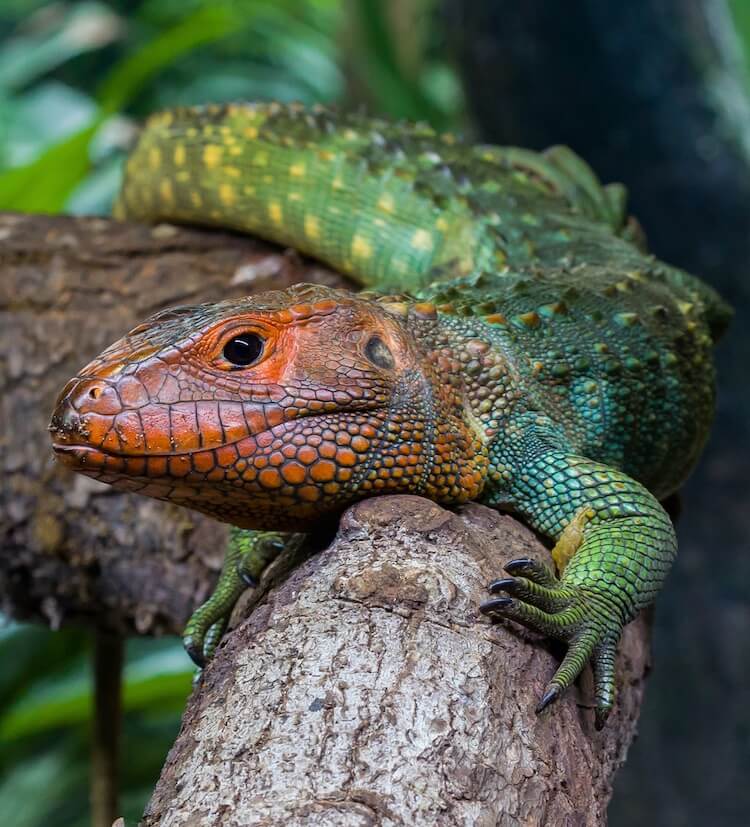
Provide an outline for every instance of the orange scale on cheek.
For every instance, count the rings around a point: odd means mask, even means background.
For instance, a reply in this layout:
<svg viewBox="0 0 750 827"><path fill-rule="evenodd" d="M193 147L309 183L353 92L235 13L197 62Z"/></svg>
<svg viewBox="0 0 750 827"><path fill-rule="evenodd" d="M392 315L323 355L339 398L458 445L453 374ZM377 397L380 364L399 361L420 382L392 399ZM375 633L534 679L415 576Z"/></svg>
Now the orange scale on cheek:
<svg viewBox="0 0 750 827"><path fill-rule="evenodd" d="M263 487L267 489L275 489L280 488L283 484L282 478L278 470L274 468L265 468L258 474L258 480Z"/></svg>
<svg viewBox="0 0 750 827"><path fill-rule="evenodd" d="M318 453L310 446L304 445L297 450L296 456L299 461L307 465L314 463L318 457Z"/></svg>
<svg viewBox="0 0 750 827"><path fill-rule="evenodd" d="M257 445L261 448L268 448L274 441L274 436L270 432L266 431L257 435L257 439L256 437Z"/></svg>
<svg viewBox="0 0 750 827"><path fill-rule="evenodd" d="M278 467L284 464L285 460L283 454L279 451L274 451L269 458L269 464L273 467Z"/></svg>
<svg viewBox="0 0 750 827"><path fill-rule="evenodd" d="M319 455L324 458L329 459L334 459L337 455L337 448L335 444L331 442L323 442L320 446L318 450Z"/></svg>
<svg viewBox="0 0 750 827"><path fill-rule="evenodd" d="M336 465L332 462L328 460L320 460L313 465L310 469L310 477L316 482L326 482L331 481L335 478L336 470Z"/></svg>
<svg viewBox="0 0 750 827"><path fill-rule="evenodd" d="M351 442L351 448L360 453L364 453L367 452L370 446L370 442L362 436L355 436Z"/></svg>
<svg viewBox="0 0 750 827"><path fill-rule="evenodd" d="M243 410L246 423L251 433L257 434L267 429L267 425L266 418L262 410L252 409L245 406Z"/></svg>
<svg viewBox="0 0 750 827"><path fill-rule="evenodd" d="M306 479L306 472L304 467L298 463L294 462L287 462L281 469L281 474L285 481L294 485L299 485Z"/></svg>
<svg viewBox="0 0 750 827"><path fill-rule="evenodd" d="M355 453L351 449L343 448L336 451L336 460L339 465L346 467L353 467L357 462L357 458Z"/></svg>
<svg viewBox="0 0 750 827"><path fill-rule="evenodd" d="M196 403L196 413L198 426L203 444L207 446L221 445L224 439L224 435L218 411L218 404L204 401L200 401Z"/></svg>

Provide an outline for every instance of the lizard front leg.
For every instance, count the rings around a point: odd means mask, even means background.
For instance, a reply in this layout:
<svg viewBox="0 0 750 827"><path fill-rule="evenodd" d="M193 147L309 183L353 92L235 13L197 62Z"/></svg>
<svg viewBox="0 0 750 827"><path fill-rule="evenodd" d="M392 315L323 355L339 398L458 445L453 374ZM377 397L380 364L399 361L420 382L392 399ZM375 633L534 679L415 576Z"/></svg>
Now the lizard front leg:
<svg viewBox="0 0 750 827"><path fill-rule="evenodd" d="M190 617L183 634L183 644L191 659L201 668L213 653L225 631L232 611L242 593L248 588L255 587L264 570L290 543L299 541L301 535L275 532L251 531L232 527L221 573L214 589L209 598Z"/></svg>
<svg viewBox="0 0 750 827"><path fill-rule="evenodd" d="M531 560L513 560L504 567L510 577L492 582L490 591L506 593L483 604L481 610L487 614L509 618L546 635L565 641L569 649L536 708L541 711L573 683L590 659L594 668L597 728L602 728L614 702L616 648L624 625L655 599L676 555L676 537L667 513L649 491L621 471L573 453L552 430L535 426L516 432L516 439L496 451L497 460L510 478L510 499L535 529L557 541L552 553L558 574Z"/></svg>

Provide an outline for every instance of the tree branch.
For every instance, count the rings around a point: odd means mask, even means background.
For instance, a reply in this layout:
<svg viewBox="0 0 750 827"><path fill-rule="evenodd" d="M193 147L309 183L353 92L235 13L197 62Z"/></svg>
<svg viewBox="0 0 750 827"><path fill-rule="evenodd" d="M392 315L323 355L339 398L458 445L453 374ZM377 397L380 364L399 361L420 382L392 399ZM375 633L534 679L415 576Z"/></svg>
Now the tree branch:
<svg viewBox="0 0 750 827"><path fill-rule="evenodd" d="M549 561L549 554L528 530L509 517L471 503L455 515L421 498L401 496L367 500L345 513L335 542L296 570L224 641L188 705L182 728L145 815L143 827L269 824L342 825L401 824L602 825L613 778L633 736L648 663L648 631L643 619L626 628L619 664L620 695L612 719L602 734L594 731L590 674L548 712L536 717L533 707L558 662L546 642L511 624L493 625L476 611L488 581L499 574L503 560L528 555Z"/></svg>

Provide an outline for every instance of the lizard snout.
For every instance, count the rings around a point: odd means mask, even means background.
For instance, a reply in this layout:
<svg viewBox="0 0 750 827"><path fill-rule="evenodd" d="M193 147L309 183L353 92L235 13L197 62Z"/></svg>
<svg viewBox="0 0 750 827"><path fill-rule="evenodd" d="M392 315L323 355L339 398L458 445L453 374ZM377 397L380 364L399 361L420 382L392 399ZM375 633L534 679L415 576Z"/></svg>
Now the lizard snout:
<svg viewBox="0 0 750 827"><path fill-rule="evenodd" d="M109 417L121 410L122 406L115 388L105 381L95 378L75 378L68 383L59 396L50 420L49 429L55 451L59 457L71 459L80 452L73 450L92 446L92 433L90 417L94 415Z"/></svg>

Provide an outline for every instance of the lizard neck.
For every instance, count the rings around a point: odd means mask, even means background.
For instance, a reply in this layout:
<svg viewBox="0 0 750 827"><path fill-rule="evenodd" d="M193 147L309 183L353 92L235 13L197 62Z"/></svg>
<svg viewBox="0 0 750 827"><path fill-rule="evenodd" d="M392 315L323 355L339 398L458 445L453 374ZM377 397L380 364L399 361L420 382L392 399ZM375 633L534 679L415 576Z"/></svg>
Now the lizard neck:
<svg viewBox="0 0 750 827"><path fill-rule="evenodd" d="M521 386L514 365L509 362L497 332L479 319L438 312L432 303L393 302L389 309L402 315L404 324L420 355L425 391L422 404L426 405L425 421L433 423L432 441L437 461L423 494L439 501L461 501L480 498L483 491L493 485L493 472L488 458L491 444L504 425L519 396ZM459 497L446 497L444 488L446 479L441 458L449 458L453 468L448 478L458 477L461 493Z"/></svg>

